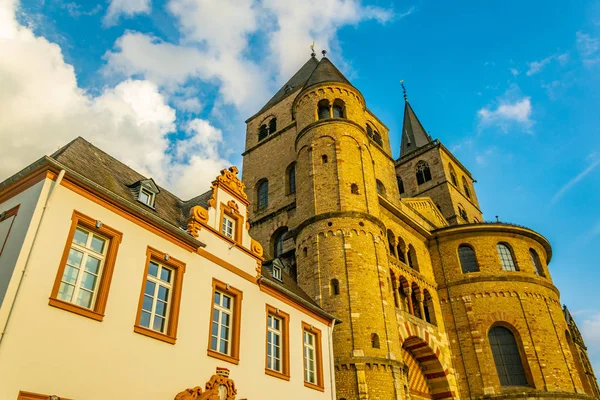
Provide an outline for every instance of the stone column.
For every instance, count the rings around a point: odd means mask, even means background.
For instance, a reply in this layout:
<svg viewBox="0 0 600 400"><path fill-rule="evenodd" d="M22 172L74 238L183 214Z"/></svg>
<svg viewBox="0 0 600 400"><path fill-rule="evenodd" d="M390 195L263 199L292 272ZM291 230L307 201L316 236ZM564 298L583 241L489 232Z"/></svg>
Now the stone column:
<svg viewBox="0 0 600 400"><path fill-rule="evenodd" d="M408 306L408 312L412 315L414 315L414 311L411 294L412 294L412 290L409 286L408 288L404 288L403 290L407 298Z"/></svg>
<svg viewBox="0 0 600 400"><path fill-rule="evenodd" d="M394 297L395 304L396 306L401 308L402 306L400 300L401 300L399 295L398 288L399 284L399 280L397 279L393 279L392 282L392 286Z"/></svg>
<svg viewBox="0 0 600 400"><path fill-rule="evenodd" d="M424 320L425 320L424 301L424 295L421 293L417 293L415 297L416 297L418 304L419 309L421 314L421 318Z"/></svg>

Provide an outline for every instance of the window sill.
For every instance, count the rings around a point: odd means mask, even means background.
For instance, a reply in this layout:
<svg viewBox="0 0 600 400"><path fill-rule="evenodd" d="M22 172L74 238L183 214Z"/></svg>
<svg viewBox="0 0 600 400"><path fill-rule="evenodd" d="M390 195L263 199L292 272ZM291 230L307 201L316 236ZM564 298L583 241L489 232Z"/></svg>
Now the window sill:
<svg viewBox="0 0 600 400"><path fill-rule="evenodd" d="M265 369L265 374L277 378L288 381L290 380L290 375L276 371L266 368Z"/></svg>
<svg viewBox="0 0 600 400"><path fill-rule="evenodd" d="M104 315L89 309L70 303L54 298L49 298L49 305L55 307L89 318L98 321L103 321Z"/></svg>
<svg viewBox="0 0 600 400"><path fill-rule="evenodd" d="M211 357L215 358L237 365L239 364L239 358L232 357L225 354L208 349L207 351L207 355Z"/></svg>
<svg viewBox="0 0 600 400"><path fill-rule="evenodd" d="M324 392L324 387L319 385L313 384L305 381L304 384L305 387L319 391Z"/></svg>
<svg viewBox="0 0 600 400"><path fill-rule="evenodd" d="M153 338L170 344L175 344L176 342L176 338L167 335L138 325L134 325L134 332Z"/></svg>

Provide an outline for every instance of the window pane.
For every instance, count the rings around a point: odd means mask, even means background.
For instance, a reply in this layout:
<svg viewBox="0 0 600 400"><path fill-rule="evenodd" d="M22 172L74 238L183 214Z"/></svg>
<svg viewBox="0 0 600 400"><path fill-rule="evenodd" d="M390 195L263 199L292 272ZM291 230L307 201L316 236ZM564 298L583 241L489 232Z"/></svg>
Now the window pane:
<svg viewBox="0 0 600 400"><path fill-rule="evenodd" d="M155 316L153 326L153 330L160 331L158 332L162 332L164 331L165 323L165 318L159 317L160 316Z"/></svg>
<svg viewBox="0 0 600 400"><path fill-rule="evenodd" d="M215 336L214 335L211 339L211 350L217 351L217 337Z"/></svg>
<svg viewBox="0 0 600 400"><path fill-rule="evenodd" d="M228 354L228 342L224 341L221 341L220 345L220 349L219 350L221 353Z"/></svg>
<svg viewBox="0 0 600 400"><path fill-rule="evenodd" d="M83 256L83 253L74 249L70 249L70 250L67 262L68 264L76 267L80 267Z"/></svg>
<svg viewBox="0 0 600 400"><path fill-rule="evenodd" d="M170 269L162 267L160 273L160 279L166 282L171 282L171 276L172 272Z"/></svg>
<svg viewBox="0 0 600 400"><path fill-rule="evenodd" d="M95 275L85 272L82 278L81 287L91 291L94 291L96 283L97 277Z"/></svg>
<svg viewBox="0 0 600 400"><path fill-rule="evenodd" d="M168 301L169 289L161 285L159 285L158 290L158 299L165 301Z"/></svg>
<svg viewBox="0 0 600 400"><path fill-rule="evenodd" d="M62 280L67 283L74 284L76 281L78 276L79 270L68 265L66 265Z"/></svg>
<svg viewBox="0 0 600 400"><path fill-rule="evenodd" d="M91 306L92 297L92 293L85 290L79 290L76 303L77 304L83 307L90 308Z"/></svg>
<svg viewBox="0 0 600 400"><path fill-rule="evenodd" d="M139 197L140 201L146 204L149 204L150 198L150 197L146 192L142 190Z"/></svg>
<svg viewBox="0 0 600 400"><path fill-rule="evenodd" d="M85 269L93 274L98 274L100 269L100 265L101 261L93 257L89 256L88 255L86 262L86 264Z"/></svg>
<svg viewBox="0 0 600 400"><path fill-rule="evenodd" d="M219 319L219 311L215 309L213 311L213 322L218 323ZM215 333L216 335L216 332Z"/></svg>
<svg viewBox="0 0 600 400"><path fill-rule="evenodd" d="M498 375L502 386L527 386L528 384L516 341L514 336L510 330L506 328L497 326L491 329L489 333L489 340L497 370Z"/></svg>
<svg viewBox="0 0 600 400"><path fill-rule="evenodd" d="M149 280L146 281L145 294L152 296L154 296L156 284L153 282Z"/></svg>
<svg viewBox="0 0 600 400"><path fill-rule="evenodd" d="M160 316L165 317L166 317L167 303L160 301L158 301L157 300L155 313Z"/></svg>
<svg viewBox="0 0 600 400"><path fill-rule="evenodd" d="M156 263L151 261L149 264L148 273L150 275L156 277L158 277L158 271L159 267Z"/></svg>
<svg viewBox="0 0 600 400"><path fill-rule="evenodd" d="M103 254L106 241L98 236L94 235L91 241L90 248L98 253L99 253Z"/></svg>
<svg viewBox="0 0 600 400"><path fill-rule="evenodd" d="M221 324L227 326L229 326L230 316L228 314L224 313L222 313L221 318Z"/></svg>
<svg viewBox="0 0 600 400"><path fill-rule="evenodd" d="M497 246L497 249L501 263L503 269L507 271L517 271L510 249L505 245L500 242Z"/></svg>
<svg viewBox="0 0 600 400"><path fill-rule="evenodd" d="M144 327L149 328L150 326L150 317L151 317L150 313L143 311L142 311L140 319L140 325Z"/></svg>
<svg viewBox="0 0 600 400"><path fill-rule="evenodd" d="M74 286L65 283L61 283L59 288L58 295L57 297L62 300L69 302L71 302L74 289Z"/></svg>
<svg viewBox="0 0 600 400"><path fill-rule="evenodd" d="M145 311L151 312L152 310L153 302L153 298L147 295L144 295L143 305L142 306L142 310L147 310Z"/></svg>
<svg viewBox="0 0 600 400"><path fill-rule="evenodd" d="M223 302L222 306L225 308L230 309L231 307L231 298L229 296L223 295Z"/></svg>
<svg viewBox="0 0 600 400"><path fill-rule="evenodd" d="M88 237L88 233L80 228L78 226L75 231L73 239L73 242L83 246L85 246L87 242Z"/></svg>
<svg viewBox="0 0 600 400"><path fill-rule="evenodd" d="M459 257L463 273L475 272L479 271L474 251L471 247L465 245L461 245L458 250Z"/></svg>

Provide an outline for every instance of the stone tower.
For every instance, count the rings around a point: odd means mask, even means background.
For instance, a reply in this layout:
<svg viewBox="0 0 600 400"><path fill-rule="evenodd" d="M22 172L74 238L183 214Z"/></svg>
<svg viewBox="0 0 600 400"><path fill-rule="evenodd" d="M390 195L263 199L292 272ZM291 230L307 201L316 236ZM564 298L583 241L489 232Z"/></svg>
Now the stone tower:
<svg viewBox="0 0 600 400"><path fill-rule="evenodd" d="M361 400L513 398L577 399L598 398L598 387L585 348L572 319L561 308L559 295L547 269L553 252L548 241L539 233L521 226L499 222L484 224L469 171L439 141L430 139L407 100L405 105L401 155L397 161L392 158L387 127L369 110L363 96L325 56L319 60L313 55L258 113L248 119L243 175L250 203L250 234L263 245L267 263L277 258L301 287L317 304L343 321L334 328L333 342L337 400Z"/></svg>
<svg viewBox="0 0 600 400"><path fill-rule="evenodd" d="M401 142L400 158L396 162L396 170L401 197L430 197L450 224L455 224L484 221L482 215L473 184L475 182L467 168L438 140L432 140L417 117L407 99L405 104L403 128ZM413 178L416 174L417 180Z"/></svg>

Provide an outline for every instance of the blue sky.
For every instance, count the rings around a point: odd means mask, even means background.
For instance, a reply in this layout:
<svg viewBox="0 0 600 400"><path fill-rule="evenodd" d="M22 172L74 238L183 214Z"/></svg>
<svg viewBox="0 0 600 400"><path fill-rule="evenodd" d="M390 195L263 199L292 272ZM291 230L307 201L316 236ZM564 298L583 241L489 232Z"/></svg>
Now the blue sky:
<svg viewBox="0 0 600 400"><path fill-rule="evenodd" d="M427 130L456 154L477 179L476 188L486 219L496 218L530 227L545 235L553 245L552 276L585 336L596 371L600 373L600 298L595 289L600 283L599 263L594 251L600 246L600 111L600 2L583 0L568 3L556 1L462 1L459 6L452 2L410 1L306 0L293 3L274 0L201 1L197 0L114 0L106 2L55 0L0 0L0 107L0 135L4 136L2 179L80 134L135 168L153 177L185 199L205 190L219 169L231 163L241 165L245 128L244 123L309 56L309 44L315 39L317 49L326 48L330 57L363 94L370 109L389 127L394 156L398 155L403 103L399 81L404 78L411 104Z"/></svg>

